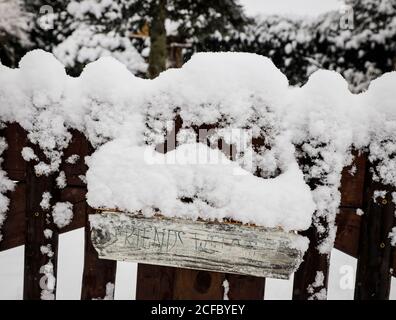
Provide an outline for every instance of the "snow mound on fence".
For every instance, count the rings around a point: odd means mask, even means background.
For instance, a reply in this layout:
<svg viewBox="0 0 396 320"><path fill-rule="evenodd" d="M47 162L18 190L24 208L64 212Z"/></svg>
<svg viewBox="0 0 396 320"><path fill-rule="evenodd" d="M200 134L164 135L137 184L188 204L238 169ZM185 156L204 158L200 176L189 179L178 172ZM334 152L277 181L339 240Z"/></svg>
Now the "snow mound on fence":
<svg viewBox="0 0 396 320"><path fill-rule="evenodd" d="M273 179L263 179L255 176L239 167L236 163L227 159L224 154L203 144L185 144L166 154L161 154L148 147L138 147L131 145L129 141L124 139L117 139L104 145L87 160L89 167L87 178L89 189L87 197L90 205L97 208L103 207L141 213L152 216L157 208L162 215L173 217L181 217L194 219L221 220L229 218L246 223L253 223L273 228L279 227L285 230L306 230L310 225L315 206L310 189L304 181L303 175L296 162L291 164L284 173Z"/></svg>

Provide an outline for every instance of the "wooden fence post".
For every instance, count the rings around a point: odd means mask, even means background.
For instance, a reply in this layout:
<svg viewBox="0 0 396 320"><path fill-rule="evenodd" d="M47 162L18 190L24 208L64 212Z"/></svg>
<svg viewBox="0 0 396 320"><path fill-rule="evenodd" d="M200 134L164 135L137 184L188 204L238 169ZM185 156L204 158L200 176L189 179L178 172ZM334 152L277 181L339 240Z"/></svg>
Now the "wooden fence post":
<svg viewBox="0 0 396 320"><path fill-rule="evenodd" d="M11 249L25 244L25 222L26 200L26 163L23 159L21 153L22 149L27 143L27 133L18 124L12 123L2 130L1 134L6 140L8 146L3 155L4 160L2 164L3 170L7 171L7 176L16 183L14 191L8 192L7 196L10 200L9 209L7 213L7 217L1 231L3 238L0 242L0 251Z"/></svg>
<svg viewBox="0 0 396 320"><path fill-rule="evenodd" d="M320 254L317 248L319 242L319 238L316 227L312 226L307 231L300 233L304 236L308 237L310 241L309 247L303 258L304 259L299 268L295 273L294 277L293 292L293 300L307 300L311 298L312 294L307 288L314 283L319 272L323 273L324 279L322 284L314 289L316 293L324 289L327 291L329 264L329 255L325 254Z"/></svg>
<svg viewBox="0 0 396 320"><path fill-rule="evenodd" d="M77 154L80 158L73 164L63 162L61 168L65 172L67 184L67 187L61 191L61 201L68 201L73 204L74 217L70 225L60 231L65 232L78 228L85 227L85 247L81 299L86 300L96 299L105 297L106 293L106 284L110 282L114 284L116 271L116 261L104 260L99 259L96 251L93 247L91 241L89 221L89 215L95 211L87 205L85 197L87 190L86 186L81 179L86 173L87 167L85 164L84 157L90 155L93 151L92 146L83 134L73 129L72 134L72 139L68 147L64 152L64 159Z"/></svg>
<svg viewBox="0 0 396 320"><path fill-rule="evenodd" d="M106 260L97 258L99 257L91 242L91 235L88 218L90 213L91 215L95 211L87 206L86 224L85 231L85 244L84 267L81 298L84 300L99 299L105 297L106 293L106 287L107 283L115 283L116 267L116 261Z"/></svg>
<svg viewBox="0 0 396 320"><path fill-rule="evenodd" d="M384 300L389 299L392 263L393 258L389 235L395 222L395 205L392 200L392 193L394 189L372 180L371 166L367 170L365 187L364 210L364 214L362 217L362 222L358 260L355 291L355 300ZM386 191L386 196L374 197L375 191Z"/></svg>
<svg viewBox="0 0 396 320"><path fill-rule="evenodd" d="M24 299L29 300L36 300L40 299L42 290L45 286L43 278L45 276L42 269L49 261L49 257L42 253L41 247L50 243L53 254L51 258L53 266L53 274L56 279L57 250L58 240L58 233L56 228L49 218L50 212L41 208L40 204L43 192L50 192L54 201L57 201L59 192L55 186L55 179L54 175L37 177L34 168L34 163L29 162L27 166L26 191L26 230L25 253L24 288ZM53 231L51 239L47 239L44 234L44 230L48 228ZM44 158L37 146L31 146L40 159ZM53 293L55 296L55 289Z"/></svg>

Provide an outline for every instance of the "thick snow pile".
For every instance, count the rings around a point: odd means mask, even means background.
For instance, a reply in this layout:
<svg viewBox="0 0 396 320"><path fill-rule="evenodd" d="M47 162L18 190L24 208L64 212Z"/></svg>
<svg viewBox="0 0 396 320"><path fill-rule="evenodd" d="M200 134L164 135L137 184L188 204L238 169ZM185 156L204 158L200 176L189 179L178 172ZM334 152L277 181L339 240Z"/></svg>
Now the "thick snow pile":
<svg viewBox="0 0 396 320"><path fill-rule="evenodd" d="M334 223L340 201L339 189L342 169L352 161L352 149L369 150L369 156L375 165L375 179L396 187L395 163L396 95L396 73L389 73L374 81L367 92L356 96L351 93L345 80L337 73L321 70L314 73L306 85L300 88L290 87L287 79L266 57L243 53L218 53L196 54L182 69L166 71L154 80L145 80L135 77L124 65L109 57L102 58L86 67L79 78L67 77L63 66L51 55L42 51L32 51L23 58L18 69L9 69L0 65L0 121L5 122L18 122L28 133L29 140L41 148L48 159L37 160L30 150L24 150L24 158L36 162L36 173L59 176L59 187L65 186L63 174L57 172L63 159L63 151L71 140L70 129L76 129L84 133L97 151L87 161L90 167L87 176L89 205L151 214L158 209L165 215L195 218L221 219L226 217L269 226L279 226L289 230L307 229L315 203L314 224L321 235L320 253L328 252L333 244L336 229ZM170 160L188 155L193 157L202 153L217 156L222 154L196 142L199 126L210 128L207 137L201 141L215 149L219 139L235 147L234 161L223 163L224 155L218 164L190 164L176 165ZM168 155L156 154L153 149L167 139ZM171 134L178 117L180 130L174 138ZM235 171L246 173L236 176ZM311 187L311 193L303 180Z"/></svg>
<svg viewBox="0 0 396 320"><path fill-rule="evenodd" d="M201 218L210 220L228 218L247 223L254 223L268 227L281 227L286 230L303 230L309 228L315 207L309 187L304 181L303 175L296 162L291 164L287 171L272 179L261 179L242 169L236 163L229 160L220 151L212 149L202 144L185 144L164 155L156 152L151 147L137 147L132 145L126 139L118 139L106 144L93 154L87 162L90 168L87 174L89 190L87 197L91 206L113 208L134 212L141 211L145 214L151 215L155 213L154 208L158 209L164 216L180 216L194 219Z"/></svg>

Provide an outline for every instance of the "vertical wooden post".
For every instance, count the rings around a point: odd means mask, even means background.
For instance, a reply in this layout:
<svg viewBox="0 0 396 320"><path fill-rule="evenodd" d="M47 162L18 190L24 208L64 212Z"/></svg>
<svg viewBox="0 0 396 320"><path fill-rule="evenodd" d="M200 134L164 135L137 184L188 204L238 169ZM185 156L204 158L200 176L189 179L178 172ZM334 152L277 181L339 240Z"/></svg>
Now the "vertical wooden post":
<svg viewBox="0 0 396 320"><path fill-rule="evenodd" d="M230 300L263 300L264 296L265 286L265 278L259 278L251 276L246 276L230 274L224 275L229 283L229 291L228 296Z"/></svg>
<svg viewBox="0 0 396 320"><path fill-rule="evenodd" d="M106 293L106 283L115 283L116 265L116 261L105 260L97 258L99 257L91 242L91 236L88 218L90 214L94 213L92 209L87 207L88 212L86 216L87 218L85 230L85 246L84 267L81 298L84 300L96 299L105 297Z"/></svg>
<svg viewBox="0 0 396 320"><path fill-rule="evenodd" d="M329 256L325 254L320 254L317 248L320 240L315 227L311 226L306 232L300 233L310 239L309 247L303 258L304 260L294 275L293 294L293 300L308 300L313 295L308 290L309 286L314 283L318 272L322 272L324 277L324 284L315 289L315 293L323 289L327 289L328 278L329 262Z"/></svg>
<svg viewBox="0 0 396 320"><path fill-rule="evenodd" d="M51 213L42 209L40 205L43 192L50 192L55 201L57 197L55 189L55 178L52 176L45 176L37 177L34 170L34 165L31 161L27 166L26 189L26 230L25 253L24 290L24 299L29 300L31 299L36 300L40 299L42 290L40 286L40 280L44 275L41 270L42 266L48 263L49 258L41 252L41 246L51 243L51 248L53 252L51 260L54 268L53 273L56 278L57 247L58 243L58 234L57 229L52 223L48 224L48 217ZM44 231L47 227L53 231L52 239L47 239L44 235ZM37 155L40 155L43 160L40 150L35 146L31 146Z"/></svg>
<svg viewBox="0 0 396 320"><path fill-rule="evenodd" d="M364 214L362 217L362 222L356 279L355 296L355 300L384 300L389 299L392 262L392 248L390 244L389 234L395 222L395 205L392 200L392 193L394 189L373 181L370 169L369 167L366 176L364 204ZM374 191L387 191L387 196L374 198Z"/></svg>
<svg viewBox="0 0 396 320"><path fill-rule="evenodd" d="M65 159L74 154L79 154L79 160L74 164L63 163L61 168L65 173L68 186L62 191L61 196L62 201L70 201L73 205L74 216L72 224L61 231L66 231L85 226L85 243L84 266L82 285L81 299L88 300L102 298L106 295L106 283L115 283L116 265L116 261L104 260L99 259L96 250L92 247L89 222L89 214L95 213L93 209L89 207L85 200L85 195L87 191L86 187L79 177L86 174L87 168L84 161L84 157L92 153L93 149L89 142L84 135L76 131L72 131L73 138L64 154Z"/></svg>
<svg viewBox="0 0 396 320"><path fill-rule="evenodd" d="M7 173L9 179L14 180L16 184L14 191L8 192L7 196L10 200L9 209L7 213L7 217L1 230L3 237L2 241L0 241L0 251L7 250L25 244L25 222L26 200L26 163L23 159L21 153L22 149L27 143L27 133L18 125L14 123L12 124L8 124L6 128L2 130L1 135L4 136L7 142L8 146L3 155L3 160L2 167Z"/></svg>
<svg viewBox="0 0 396 320"><path fill-rule="evenodd" d="M137 283L136 300L169 300L173 299L174 282L175 276L176 268L143 264L138 264Z"/></svg>

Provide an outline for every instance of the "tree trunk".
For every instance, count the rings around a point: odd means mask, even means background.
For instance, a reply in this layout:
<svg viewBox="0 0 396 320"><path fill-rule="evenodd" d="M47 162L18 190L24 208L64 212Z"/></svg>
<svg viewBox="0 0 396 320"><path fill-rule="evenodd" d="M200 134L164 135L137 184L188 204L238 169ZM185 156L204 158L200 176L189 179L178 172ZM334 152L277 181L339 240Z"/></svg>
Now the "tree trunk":
<svg viewBox="0 0 396 320"><path fill-rule="evenodd" d="M163 71L166 69L167 47L167 39L165 26L166 10L166 0L157 0L157 4L153 11L152 20L150 28L150 34L151 46L149 58L149 65L148 69L149 77L152 79L156 77Z"/></svg>

